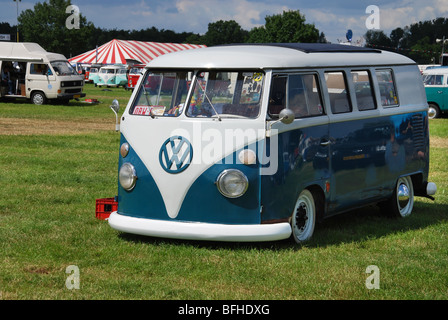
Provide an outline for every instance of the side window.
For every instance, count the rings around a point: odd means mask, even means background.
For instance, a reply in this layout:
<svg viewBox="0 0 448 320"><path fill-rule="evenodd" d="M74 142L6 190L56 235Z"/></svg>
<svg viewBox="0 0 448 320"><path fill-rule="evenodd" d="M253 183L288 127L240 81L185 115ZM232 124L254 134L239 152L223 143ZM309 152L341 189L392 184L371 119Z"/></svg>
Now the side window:
<svg viewBox="0 0 448 320"><path fill-rule="evenodd" d="M351 73L353 81L355 88L355 93L358 109L359 111L371 110L376 109L376 106L372 88L372 84L370 75L368 71L352 71Z"/></svg>
<svg viewBox="0 0 448 320"><path fill-rule="evenodd" d="M424 78L424 84L428 86L432 86L441 85L443 84L443 75L426 75Z"/></svg>
<svg viewBox="0 0 448 320"><path fill-rule="evenodd" d="M286 108L286 86L288 77L284 75L274 75L272 79L272 83L271 88L269 101L268 114L271 116L278 117L278 115L282 109Z"/></svg>
<svg viewBox="0 0 448 320"><path fill-rule="evenodd" d="M376 74L380 91L381 97L381 103L383 107L389 107L398 106L399 103L398 100L395 84L393 76L391 69L379 69L381 70L376 70Z"/></svg>
<svg viewBox="0 0 448 320"><path fill-rule="evenodd" d="M272 80L271 93L269 104L268 112L270 116L278 116L281 110L285 108L291 109L294 113L296 118L322 115L324 112L323 110L321 96L316 74L293 74L289 75L275 75Z"/></svg>
<svg viewBox="0 0 448 320"><path fill-rule="evenodd" d="M317 75L313 74L297 74L293 75L290 75L288 81L288 106L294 113L296 117L302 117L317 116L323 114L322 102L319 88L317 84Z"/></svg>
<svg viewBox="0 0 448 320"><path fill-rule="evenodd" d="M45 64L43 64L31 63L30 68L30 74L37 75L45 75L48 69L48 66Z"/></svg>
<svg viewBox="0 0 448 320"><path fill-rule="evenodd" d="M352 107L350 101L346 83L345 77L343 72L326 72L325 75L331 107L332 113L334 114L350 112L352 111Z"/></svg>

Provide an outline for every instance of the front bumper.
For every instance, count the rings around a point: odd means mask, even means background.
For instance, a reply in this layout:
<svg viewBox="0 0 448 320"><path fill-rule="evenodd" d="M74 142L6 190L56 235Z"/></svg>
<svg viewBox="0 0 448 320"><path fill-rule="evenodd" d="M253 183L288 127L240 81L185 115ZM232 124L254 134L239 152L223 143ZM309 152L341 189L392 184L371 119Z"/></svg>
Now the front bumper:
<svg viewBox="0 0 448 320"><path fill-rule="evenodd" d="M289 238L291 234L291 228L288 222L272 224L242 225L219 224L194 222L167 221L150 219L138 218L121 215L116 212L112 212L108 220L109 224L112 228L122 232L157 237L191 240L222 241L235 242L247 242L274 241Z"/></svg>
<svg viewBox="0 0 448 320"><path fill-rule="evenodd" d="M87 96L86 95L86 93L61 93L57 95L58 100L59 99L75 99L79 98Z"/></svg>

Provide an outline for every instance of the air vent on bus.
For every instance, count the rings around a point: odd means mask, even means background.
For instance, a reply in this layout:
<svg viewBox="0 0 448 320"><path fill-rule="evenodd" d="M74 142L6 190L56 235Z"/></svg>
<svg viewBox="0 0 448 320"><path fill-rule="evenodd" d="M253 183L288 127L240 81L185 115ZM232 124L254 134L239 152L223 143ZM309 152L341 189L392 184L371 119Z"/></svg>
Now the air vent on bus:
<svg viewBox="0 0 448 320"><path fill-rule="evenodd" d="M423 118L421 114L417 114L412 116L411 124L413 129L414 148L416 149L420 149L424 148L425 144L424 127L424 122Z"/></svg>

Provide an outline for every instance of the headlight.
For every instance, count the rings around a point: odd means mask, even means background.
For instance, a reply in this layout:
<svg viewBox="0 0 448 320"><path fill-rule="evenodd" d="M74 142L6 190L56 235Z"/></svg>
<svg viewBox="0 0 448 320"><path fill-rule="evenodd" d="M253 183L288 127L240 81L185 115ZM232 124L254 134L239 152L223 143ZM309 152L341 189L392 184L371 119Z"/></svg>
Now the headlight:
<svg viewBox="0 0 448 320"><path fill-rule="evenodd" d="M218 189L220 193L226 197L231 198L236 198L242 196L246 191L248 187L248 179L241 171L233 169L225 170L218 176L216 183Z"/></svg>
<svg viewBox="0 0 448 320"><path fill-rule="evenodd" d="M137 177L135 169L133 165L129 163L124 163L120 169L119 172L119 180L120 184L125 190L130 191L134 188L136 183Z"/></svg>

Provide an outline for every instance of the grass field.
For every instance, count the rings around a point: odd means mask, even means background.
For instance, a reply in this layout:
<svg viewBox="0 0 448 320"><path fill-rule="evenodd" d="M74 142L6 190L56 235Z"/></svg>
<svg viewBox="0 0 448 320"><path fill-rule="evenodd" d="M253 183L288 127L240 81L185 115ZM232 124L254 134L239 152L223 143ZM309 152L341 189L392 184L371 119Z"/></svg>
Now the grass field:
<svg viewBox="0 0 448 320"><path fill-rule="evenodd" d="M122 112L131 93L120 88L107 91L86 85L87 98L96 98L102 102L95 105L75 102L65 105L34 106L29 102L0 102L0 299L171 299L363 299L420 299L448 299L448 118L430 120L431 142L431 180L439 186L436 201L417 198L413 215L400 221L383 217L375 207L359 210L328 219L318 226L311 242L299 247L289 240L269 243L221 243L169 240L123 234L111 229L106 221L95 219L95 199L116 195L119 133L115 132L115 116L109 107L112 99L119 98ZM371 265L377 266L380 273L379 289L368 289L366 268ZM69 289L65 284L71 273L70 265L79 269L79 289Z"/></svg>

